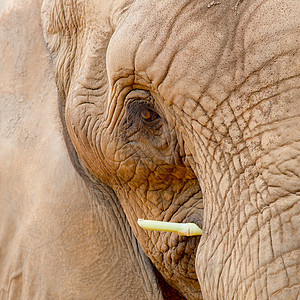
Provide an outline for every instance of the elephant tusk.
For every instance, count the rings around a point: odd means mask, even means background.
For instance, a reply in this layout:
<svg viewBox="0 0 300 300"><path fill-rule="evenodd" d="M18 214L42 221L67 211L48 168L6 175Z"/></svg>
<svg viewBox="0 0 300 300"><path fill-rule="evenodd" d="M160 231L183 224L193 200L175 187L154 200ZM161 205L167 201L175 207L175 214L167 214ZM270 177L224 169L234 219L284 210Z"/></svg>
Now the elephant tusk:
<svg viewBox="0 0 300 300"><path fill-rule="evenodd" d="M172 232L176 233L183 236L189 236L202 235L202 230L196 224L192 223L181 223L167 222L150 220L138 219L138 225L143 228L149 230L159 231Z"/></svg>

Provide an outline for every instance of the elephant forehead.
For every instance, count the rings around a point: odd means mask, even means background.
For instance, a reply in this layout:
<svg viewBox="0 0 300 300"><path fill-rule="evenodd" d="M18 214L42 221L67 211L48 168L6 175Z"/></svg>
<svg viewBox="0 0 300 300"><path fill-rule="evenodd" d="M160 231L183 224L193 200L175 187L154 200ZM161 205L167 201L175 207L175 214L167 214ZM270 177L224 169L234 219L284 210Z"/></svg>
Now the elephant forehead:
<svg viewBox="0 0 300 300"><path fill-rule="evenodd" d="M120 23L109 44L107 56L107 66L111 87L115 84L118 79L126 74L136 74L144 78L156 89L171 102L178 95L189 97L197 97L215 72L215 67L219 58L222 54L228 30L224 24L227 23L227 17L224 13L224 7L217 10L210 10L203 1L136 1L132 6L124 19Z"/></svg>

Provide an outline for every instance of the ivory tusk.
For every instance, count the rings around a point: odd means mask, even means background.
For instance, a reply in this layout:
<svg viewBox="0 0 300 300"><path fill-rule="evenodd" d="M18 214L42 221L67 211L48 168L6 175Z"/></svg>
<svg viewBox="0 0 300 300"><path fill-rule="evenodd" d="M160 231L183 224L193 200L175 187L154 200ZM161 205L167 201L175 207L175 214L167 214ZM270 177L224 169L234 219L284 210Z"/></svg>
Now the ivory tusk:
<svg viewBox="0 0 300 300"><path fill-rule="evenodd" d="M138 219L138 225L143 228L149 230L159 231L172 232L185 236L189 236L202 235L202 230L196 224L192 223L181 223L167 222L150 220Z"/></svg>

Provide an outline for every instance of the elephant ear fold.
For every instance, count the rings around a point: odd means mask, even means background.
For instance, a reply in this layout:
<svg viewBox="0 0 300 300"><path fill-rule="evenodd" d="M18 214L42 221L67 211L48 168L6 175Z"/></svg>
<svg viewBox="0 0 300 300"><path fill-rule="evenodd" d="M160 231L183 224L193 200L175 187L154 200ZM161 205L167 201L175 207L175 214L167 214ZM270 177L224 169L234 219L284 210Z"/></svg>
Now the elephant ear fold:
<svg viewBox="0 0 300 300"><path fill-rule="evenodd" d="M68 39L72 37L82 30L85 24L85 5L84 1L74 1L52 0L45 0L42 5L41 12L43 31L47 42L48 42L53 46L59 47L61 45L59 42L51 44L51 39L55 37ZM55 47L51 50L55 51Z"/></svg>
<svg viewBox="0 0 300 300"><path fill-rule="evenodd" d="M97 64L97 76L106 77L106 51L110 40L119 22L126 13L133 1L131 0L122 0L112 6L108 0L98 0L91 3L91 1L61 0L44 0L41 9L41 15L44 38L52 58L56 74L56 82L59 89L63 94L67 95L73 75L76 62L79 69L87 62L83 62L83 55L87 59L92 57L98 59ZM106 82L104 77L99 79Z"/></svg>
<svg viewBox="0 0 300 300"><path fill-rule="evenodd" d="M41 11L41 15L44 38L53 61L55 69L56 81L58 87L60 91L65 93L69 90L70 82L72 76L78 43L78 34L83 30L85 22L85 5L84 1L78 1L48 0L44 0L42 6Z"/></svg>

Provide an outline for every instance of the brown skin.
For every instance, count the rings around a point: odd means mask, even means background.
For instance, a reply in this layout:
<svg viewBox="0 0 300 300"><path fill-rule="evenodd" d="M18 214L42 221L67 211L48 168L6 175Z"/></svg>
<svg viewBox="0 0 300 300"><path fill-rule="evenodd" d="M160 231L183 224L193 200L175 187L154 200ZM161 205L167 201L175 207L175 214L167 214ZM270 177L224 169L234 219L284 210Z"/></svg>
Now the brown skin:
<svg viewBox="0 0 300 300"><path fill-rule="evenodd" d="M294 0L280 1L270 0L226 1L213 5L203 1L114 1L109 3L96 0L84 1L47 0L43 2L42 15L44 34L54 67L64 134L70 156L76 169L93 187L87 194L94 190L109 200L111 191L106 184L117 194L118 200L110 202L109 206L121 204L116 211L123 211L140 245L168 283L175 287L188 299L239 299L296 299L299 292L299 194L300 186L299 137L300 61L299 50L300 6ZM202 237L186 238L167 233L153 233L142 230L136 223L137 218L184 222L194 221L204 228ZM123 259L130 266L138 265L142 274L153 275L153 270L140 264L138 253L134 261ZM120 224L112 227L117 235L125 228ZM132 290L125 279L119 283L126 290ZM143 281L141 286L137 288L137 293L143 293Z"/></svg>
<svg viewBox="0 0 300 300"><path fill-rule="evenodd" d="M300 171L299 152L300 128L299 113L300 85L299 44L300 6L293 1L244 1L234 12L235 1L228 1L210 8L202 1L194 1L188 4L179 4L172 1L164 4L158 9L151 1L141 7L137 1L132 8L134 15L128 15L112 37L108 51L107 67L112 91L127 85L119 77L129 77L134 73L141 88L150 90L169 124L174 124L177 137L183 139L182 152L191 154L188 160L202 188L204 201L204 233L199 246L196 261L196 269L204 298L211 299L236 298L265 298L296 299L299 292L299 237L299 207ZM157 32L148 28L157 28Z"/></svg>
<svg viewBox="0 0 300 300"><path fill-rule="evenodd" d="M143 249L169 283L191 299L200 297L199 288L196 284L193 267L197 241L189 238L181 240L169 234L148 233L137 227L136 219L142 217L150 219L202 222L201 199L196 200L189 188L200 185L204 195L204 234L198 249L196 268L204 298L240 298L261 296L265 298L281 295L293 298L298 292L293 278L296 271L295 262L299 254L298 227L294 218L288 222L280 218L287 210L292 217L298 216L299 185L299 151L296 145L299 140L299 16L300 8L294 1L252 1L227 1L218 5L208 5L203 1L179 2L175 1L157 2L150 1L118 2L109 16L109 26L102 19L103 5L92 1L76 10L74 20L80 14L80 23L71 21L67 15L74 13L67 8L66 19L58 24L67 24L69 38L65 37L66 27L57 27L49 18L51 7L45 15L45 36L54 60L59 87L65 94L67 127L76 151L92 173L113 188ZM71 73L65 78L64 69ZM284 278L282 285L277 283Z"/></svg>

